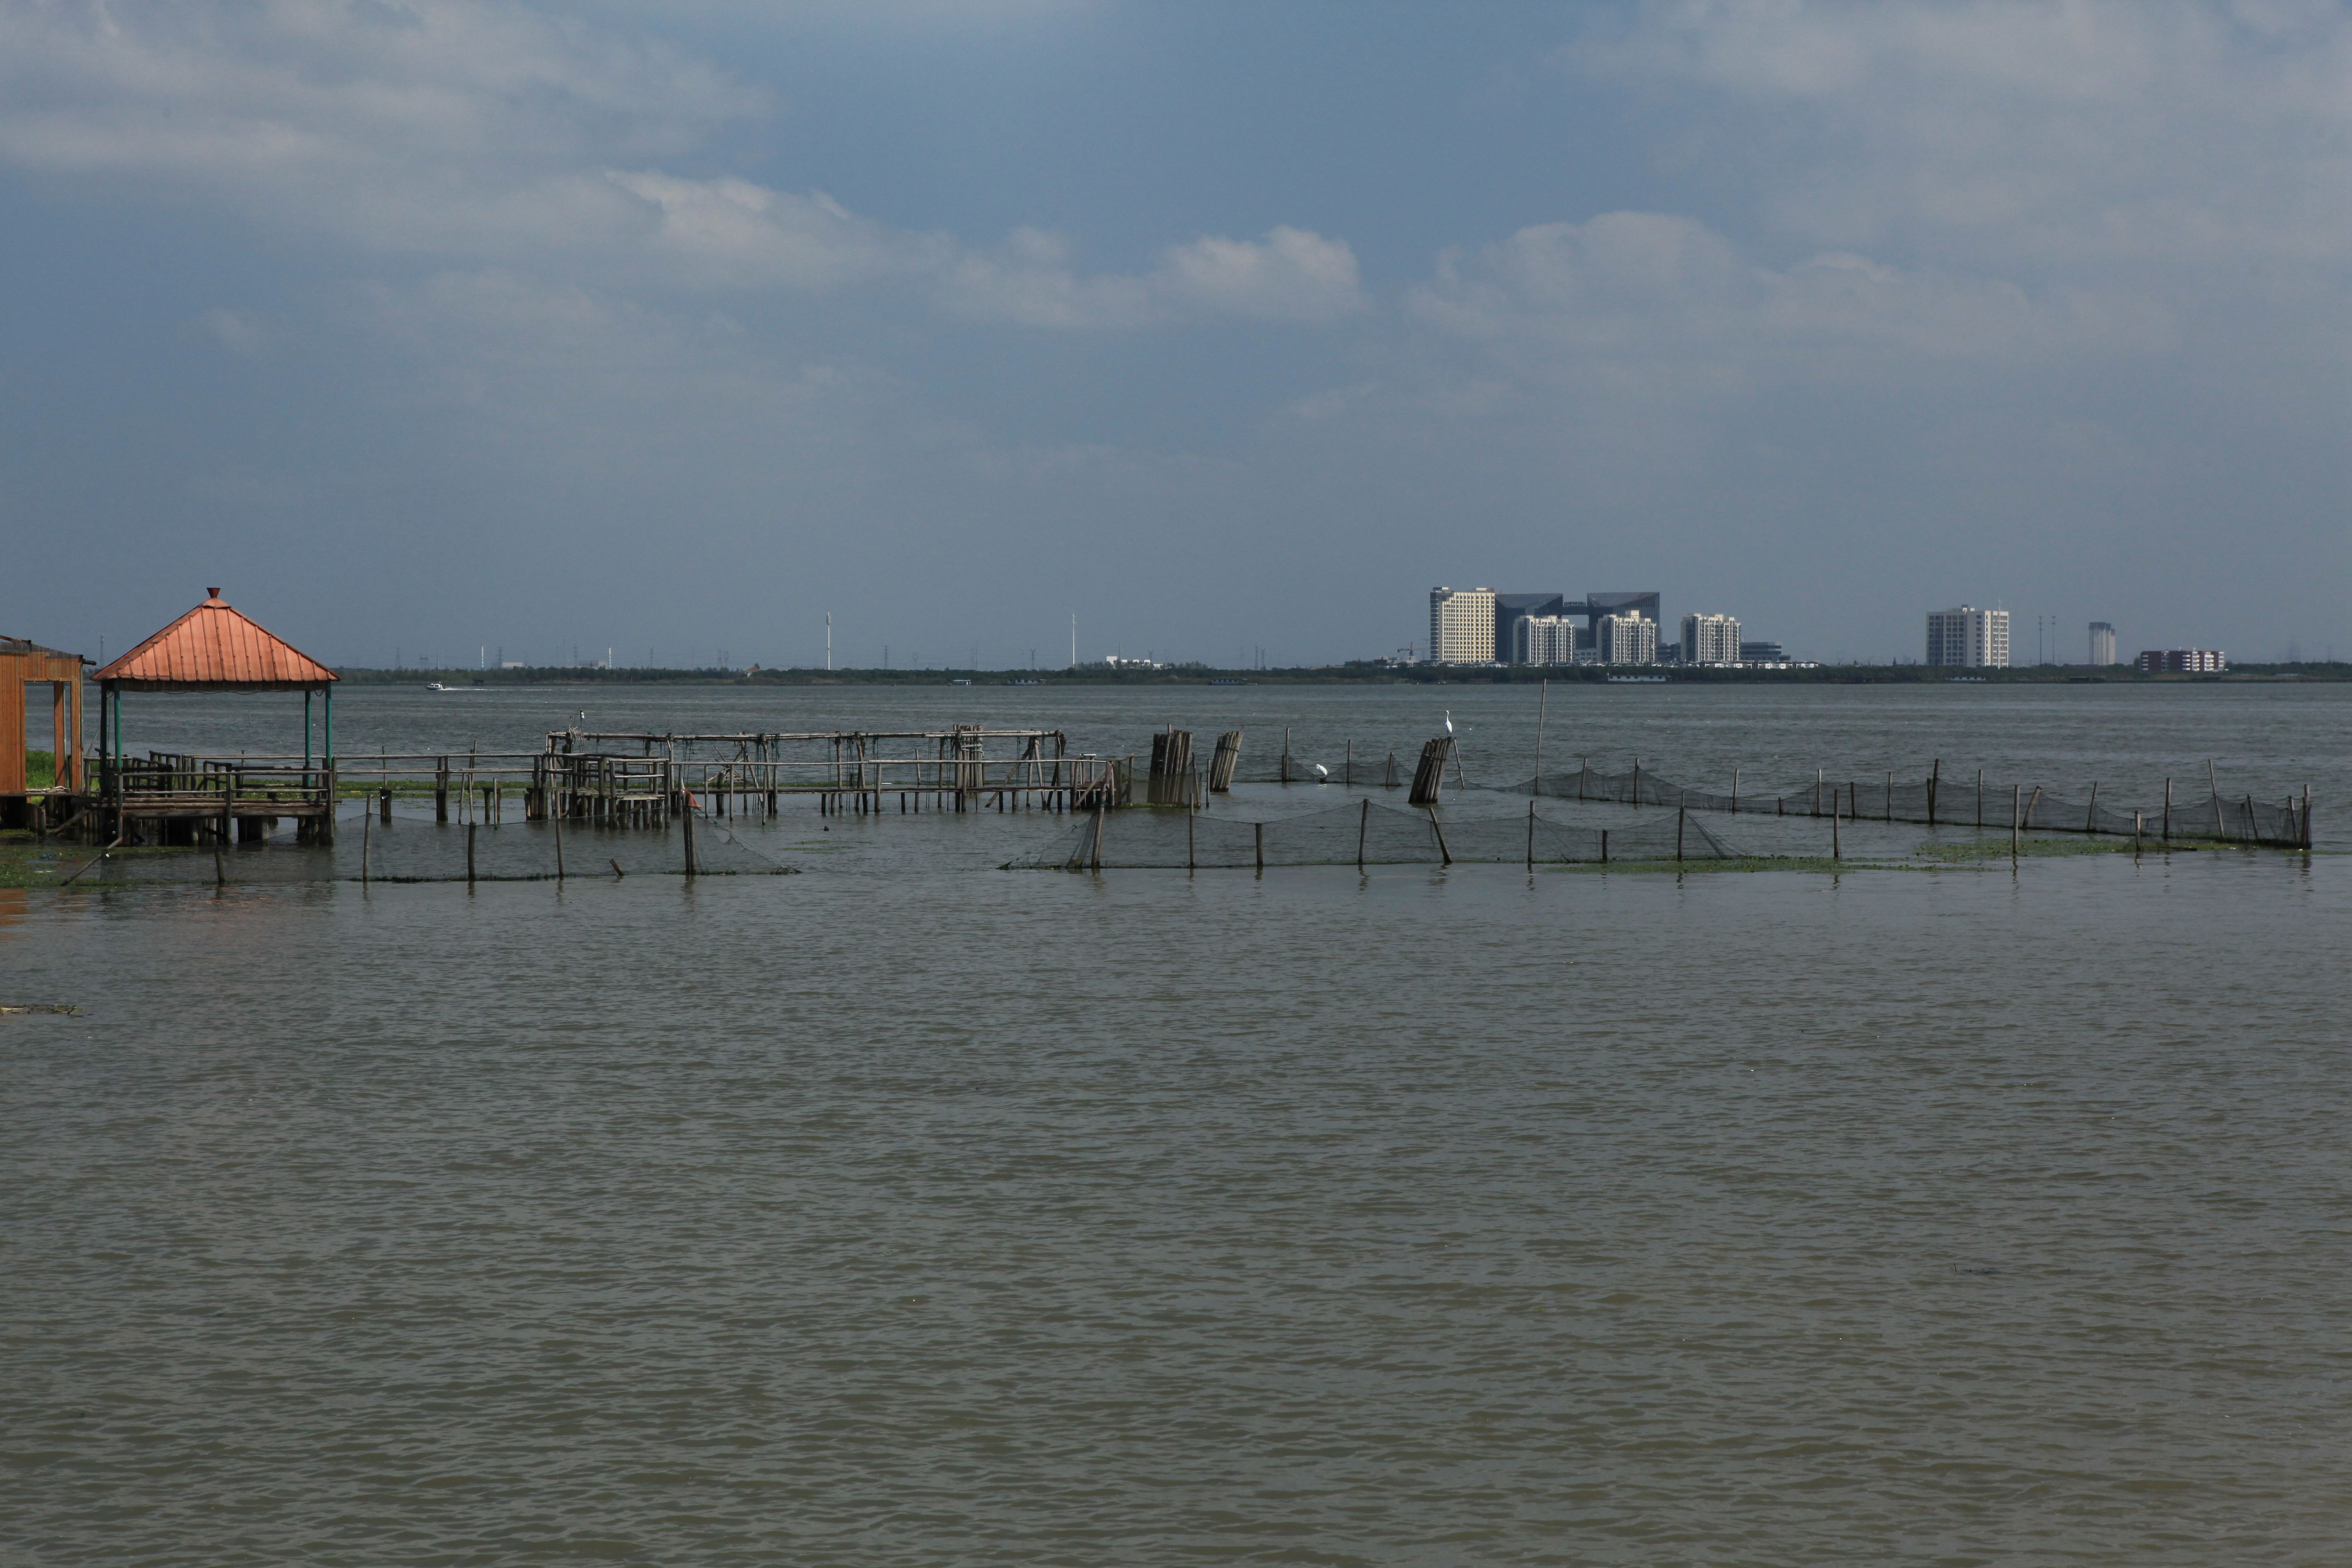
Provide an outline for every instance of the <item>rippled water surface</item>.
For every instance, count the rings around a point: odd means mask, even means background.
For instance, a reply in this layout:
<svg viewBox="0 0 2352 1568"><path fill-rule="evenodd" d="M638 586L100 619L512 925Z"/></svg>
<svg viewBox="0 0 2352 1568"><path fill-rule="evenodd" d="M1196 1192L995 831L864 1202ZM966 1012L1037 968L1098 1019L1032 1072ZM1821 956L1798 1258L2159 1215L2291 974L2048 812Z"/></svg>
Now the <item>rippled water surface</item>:
<svg viewBox="0 0 2352 1568"><path fill-rule="evenodd" d="M2347 860L2330 853L2101 854L1839 876L1464 868L1071 875L991 868L1060 826L1049 816L820 821L802 813L760 831L799 876L383 887L293 881L0 891L0 1001L77 1001L81 1016L0 1016L0 1557L13 1563L2320 1563L2351 1533ZM2343 700L2310 688L1679 691L1554 691L1546 743L1689 776L1924 762L2138 791L2204 771L2265 791L2352 804ZM1037 717L1122 755L1160 721L1293 731L1297 750L1415 745L1449 702L1476 774L1533 747L1531 692L1244 691L595 695L613 728L691 709L698 727ZM350 691L338 704L339 743L462 745L420 693ZM268 732L284 709L133 702L134 747ZM526 743L582 698L476 695L484 743Z"/></svg>

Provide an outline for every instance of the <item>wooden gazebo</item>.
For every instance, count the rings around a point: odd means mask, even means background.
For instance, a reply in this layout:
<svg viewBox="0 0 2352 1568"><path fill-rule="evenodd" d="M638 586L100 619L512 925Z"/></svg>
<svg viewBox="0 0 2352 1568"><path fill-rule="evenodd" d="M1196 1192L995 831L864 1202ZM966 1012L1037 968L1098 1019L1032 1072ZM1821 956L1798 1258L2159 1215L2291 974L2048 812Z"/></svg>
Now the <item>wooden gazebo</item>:
<svg viewBox="0 0 2352 1568"><path fill-rule="evenodd" d="M52 800L62 796L68 805L82 790L82 674L85 658L23 639L0 637L0 826L14 826L36 810L47 810ZM27 686L46 682L49 688L54 773L51 784L42 791L31 788L28 776Z"/></svg>
<svg viewBox="0 0 2352 1568"><path fill-rule="evenodd" d="M163 839L191 841L206 829L226 840L234 825L250 837L281 816L293 816L310 843L332 843L335 797L331 699L336 674L226 605L212 586L205 601L95 673L100 691L100 801L114 816L118 837L135 836L143 823L157 824ZM124 692L250 692L299 690L304 694L302 766L253 765L219 756L152 752L143 760L125 756L121 740ZM313 696L320 698L320 743L313 748Z"/></svg>

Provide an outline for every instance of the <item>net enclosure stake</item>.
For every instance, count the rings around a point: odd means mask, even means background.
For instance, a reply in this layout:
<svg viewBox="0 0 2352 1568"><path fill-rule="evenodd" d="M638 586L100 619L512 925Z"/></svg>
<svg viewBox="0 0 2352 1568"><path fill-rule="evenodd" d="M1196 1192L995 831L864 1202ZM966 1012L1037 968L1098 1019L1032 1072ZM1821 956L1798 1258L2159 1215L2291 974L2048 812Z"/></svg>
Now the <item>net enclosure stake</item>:
<svg viewBox="0 0 2352 1568"><path fill-rule="evenodd" d="M1366 837L1368 833L1370 801L1367 797L1361 803L1357 863L1360 872L1364 868Z"/></svg>

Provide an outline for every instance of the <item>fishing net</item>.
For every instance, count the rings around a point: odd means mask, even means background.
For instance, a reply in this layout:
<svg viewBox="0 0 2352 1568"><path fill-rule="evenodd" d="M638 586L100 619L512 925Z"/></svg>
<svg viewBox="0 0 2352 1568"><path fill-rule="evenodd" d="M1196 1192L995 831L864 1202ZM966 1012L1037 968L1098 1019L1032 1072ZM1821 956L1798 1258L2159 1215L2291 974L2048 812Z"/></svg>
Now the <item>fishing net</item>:
<svg viewBox="0 0 2352 1568"><path fill-rule="evenodd" d="M1174 868L1250 868L1328 865L1488 863L1547 864L1736 858L1736 852L1697 821L1679 814L1625 827L1591 828L1556 822L1538 815L1449 818L1360 801L1303 816L1259 822L1187 813L1097 813L1005 866L1005 869Z"/></svg>
<svg viewBox="0 0 2352 1568"><path fill-rule="evenodd" d="M267 843L152 848L133 847L103 853L94 847L59 844L56 856L58 881L73 875L77 885L131 882L290 884L362 880L389 883L552 880L559 872L554 825L541 820L467 825L396 813L391 824L346 811L332 847L297 845L284 826ZM683 825L675 821L664 827L625 828L564 824L561 871L572 879L686 874ZM695 873L704 876L772 875L794 870L745 843L720 821L699 818L695 825Z"/></svg>
<svg viewBox="0 0 2352 1568"><path fill-rule="evenodd" d="M1492 788L1502 794L1677 807L1694 811L1818 816L2007 829L2014 814L2017 826L2030 830L2242 843L2293 847L2308 845L2306 812L2296 801L2263 802L2248 795L2233 799L2218 795L2130 806L2095 794L2065 796L2039 785L1996 785L1973 780L1822 780L1792 793L1727 794L1685 788L1645 769L1614 773L1585 767L1576 772L1549 774Z"/></svg>

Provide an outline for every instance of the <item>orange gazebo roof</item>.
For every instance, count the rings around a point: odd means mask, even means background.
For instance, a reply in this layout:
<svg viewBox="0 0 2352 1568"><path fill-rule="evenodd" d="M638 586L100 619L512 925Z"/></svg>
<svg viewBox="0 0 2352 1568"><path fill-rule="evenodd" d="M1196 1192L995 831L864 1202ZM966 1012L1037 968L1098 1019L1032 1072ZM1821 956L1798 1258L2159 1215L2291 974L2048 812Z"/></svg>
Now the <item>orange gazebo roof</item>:
<svg viewBox="0 0 2352 1568"><path fill-rule="evenodd" d="M97 671L93 679L131 689L156 690L232 689L299 689L322 687L339 679L333 672L225 604L216 587L208 588L206 600Z"/></svg>

